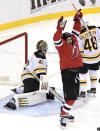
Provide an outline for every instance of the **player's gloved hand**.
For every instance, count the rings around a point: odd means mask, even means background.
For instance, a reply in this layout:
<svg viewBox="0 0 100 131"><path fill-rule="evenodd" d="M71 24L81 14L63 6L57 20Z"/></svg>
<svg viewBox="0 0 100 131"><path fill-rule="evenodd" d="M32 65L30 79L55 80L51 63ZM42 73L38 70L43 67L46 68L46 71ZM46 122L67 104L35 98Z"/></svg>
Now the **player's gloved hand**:
<svg viewBox="0 0 100 131"><path fill-rule="evenodd" d="M79 9L76 13L73 20L76 21L83 17L83 15L81 11L81 9Z"/></svg>
<svg viewBox="0 0 100 131"><path fill-rule="evenodd" d="M67 20L64 21L63 17L62 15L58 21L57 26L57 30L64 30L65 26L66 26Z"/></svg>

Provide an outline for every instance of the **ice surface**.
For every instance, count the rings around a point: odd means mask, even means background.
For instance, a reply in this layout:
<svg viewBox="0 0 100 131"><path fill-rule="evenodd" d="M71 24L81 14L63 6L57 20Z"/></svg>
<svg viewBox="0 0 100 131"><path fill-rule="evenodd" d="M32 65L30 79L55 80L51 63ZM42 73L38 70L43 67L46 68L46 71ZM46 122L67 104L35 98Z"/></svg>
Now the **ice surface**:
<svg viewBox="0 0 100 131"><path fill-rule="evenodd" d="M17 131L21 130L26 131L49 131L53 130L59 131L61 130L59 124L59 113L60 109L58 109L60 105L54 106L56 108L57 113L53 113L47 116L37 117L33 115L27 115L29 112L25 112L27 113L27 114L24 114L18 111L14 112L12 111L6 113L3 109L0 114L0 130L5 131ZM100 84L98 84L97 91L97 96L93 98L89 98L89 100L83 105L77 108L72 110L71 112L75 117L75 122L72 123L68 122L68 127L64 130L73 131L87 131L91 130L92 131L96 131L96 129L100 124ZM10 29L5 31L1 31L1 34L7 35L13 32L14 33L20 33L26 31L28 32L29 40L29 57L32 55L35 50L35 46L38 40L42 40L40 39L46 40L49 45L49 51L52 52L56 52L56 51L53 44L53 35L56 30L56 26L57 20L51 20L49 21L41 22L24 26L16 28L17 29ZM57 74L53 76L50 80L51 85L55 86L56 88L61 89L62 87L61 77L59 71L59 59L57 54L53 55L48 54L47 59L48 57L48 74L50 75L57 72ZM89 21L89 24L92 25L100 26L100 13L97 14L85 15L84 18L87 21ZM0 86L0 99L4 98L10 94L11 92L9 91L11 87ZM68 22L65 31L71 32L73 26L72 17L68 17L70 18L67 18ZM41 107L43 107L39 105L38 104L39 108L36 112L41 111ZM29 107L25 108L25 109L30 108L31 112L32 112L33 107ZM50 113L50 109L52 113L52 109L47 107L47 109ZM45 111L42 113L46 112L46 107L45 106ZM3 103L1 102L2 107ZM24 108L23 111L25 113ZM99 70L98 75L100 72Z"/></svg>

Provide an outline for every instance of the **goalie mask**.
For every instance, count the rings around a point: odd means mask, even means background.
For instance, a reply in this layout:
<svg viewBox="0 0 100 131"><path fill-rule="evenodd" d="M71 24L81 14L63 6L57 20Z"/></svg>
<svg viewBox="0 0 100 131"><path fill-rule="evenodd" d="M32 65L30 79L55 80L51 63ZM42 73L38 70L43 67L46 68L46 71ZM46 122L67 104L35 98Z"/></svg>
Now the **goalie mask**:
<svg viewBox="0 0 100 131"><path fill-rule="evenodd" d="M45 54L46 54L48 47L47 43L43 40L42 40L38 41L38 42L36 46L36 48L39 52L40 51Z"/></svg>

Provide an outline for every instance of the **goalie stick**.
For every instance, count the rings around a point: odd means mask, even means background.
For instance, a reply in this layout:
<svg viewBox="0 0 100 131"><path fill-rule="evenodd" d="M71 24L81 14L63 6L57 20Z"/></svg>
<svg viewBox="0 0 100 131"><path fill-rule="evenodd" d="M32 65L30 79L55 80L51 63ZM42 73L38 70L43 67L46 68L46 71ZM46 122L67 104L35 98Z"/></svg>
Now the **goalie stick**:
<svg viewBox="0 0 100 131"><path fill-rule="evenodd" d="M65 103L65 102L64 98L60 95L54 90L50 87L49 86L49 91L58 99L63 103ZM26 70L34 76L39 83L40 83L41 80L34 74L31 73L29 69L28 71L27 67ZM47 77L47 79L48 79L48 78Z"/></svg>

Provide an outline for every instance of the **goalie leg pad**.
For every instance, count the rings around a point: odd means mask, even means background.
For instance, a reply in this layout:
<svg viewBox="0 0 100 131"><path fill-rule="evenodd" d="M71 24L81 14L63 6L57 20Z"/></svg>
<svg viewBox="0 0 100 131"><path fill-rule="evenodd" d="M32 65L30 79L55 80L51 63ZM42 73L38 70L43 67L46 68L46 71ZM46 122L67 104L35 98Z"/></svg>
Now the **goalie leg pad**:
<svg viewBox="0 0 100 131"><path fill-rule="evenodd" d="M30 106L42 103L43 102L47 101L46 96L47 95L39 92L40 91L35 91L35 92L20 94L16 94L13 98L15 101L15 103L14 103L16 107L16 109L19 109L19 107Z"/></svg>

